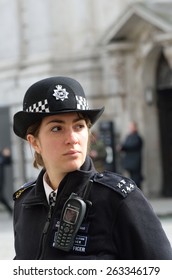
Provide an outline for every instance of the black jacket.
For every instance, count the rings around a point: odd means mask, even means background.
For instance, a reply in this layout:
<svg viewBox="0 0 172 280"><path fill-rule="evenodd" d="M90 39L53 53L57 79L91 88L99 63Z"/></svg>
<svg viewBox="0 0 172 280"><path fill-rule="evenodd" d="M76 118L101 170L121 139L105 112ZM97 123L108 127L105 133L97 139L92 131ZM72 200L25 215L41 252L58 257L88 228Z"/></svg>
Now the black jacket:
<svg viewBox="0 0 172 280"><path fill-rule="evenodd" d="M16 259L59 259L63 260L68 259L113 259L117 260L124 259L172 259L172 253L170 244L164 232L158 219L147 201L140 190L134 185L133 181L111 172L96 173L91 160L88 156L81 170L70 173L63 179L59 187L55 208L49 226L45 228L49 210L49 206L44 191L42 179L44 170L42 170L36 182L25 186L14 194L15 203L14 212L14 223ZM85 219L77 234L73 248L70 252L62 251L53 247L53 242L58 223L63 205L73 191L82 197L86 184L90 178L93 178L93 185L90 191L89 200L93 203L89 209Z"/></svg>
<svg viewBox="0 0 172 280"><path fill-rule="evenodd" d="M2 152L0 152L0 198L3 197L4 197L4 170L5 172L4 167L7 165L11 164L11 156L4 156Z"/></svg>
<svg viewBox="0 0 172 280"><path fill-rule="evenodd" d="M123 161L123 167L128 171L134 171L141 172L142 158L142 149L143 143L142 139L138 133L136 132L128 135L125 140L121 147L121 150L125 152L125 155Z"/></svg>

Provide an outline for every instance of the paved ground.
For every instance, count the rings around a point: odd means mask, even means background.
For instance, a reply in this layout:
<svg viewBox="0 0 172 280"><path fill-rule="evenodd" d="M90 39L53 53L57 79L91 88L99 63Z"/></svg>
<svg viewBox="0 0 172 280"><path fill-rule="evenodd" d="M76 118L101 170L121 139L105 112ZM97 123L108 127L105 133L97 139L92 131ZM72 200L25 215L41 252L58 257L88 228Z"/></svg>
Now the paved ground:
<svg viewBox="0 0 172 280"><path fill-rule="evenodd" d="M13 259L14 255L14 251L13 246L14 248L13 241L13 232L12 219L9 215L9 214L4 211L0 211L0 260L9 260Z"/></svg>
<svg viewBox="0 0 172 280"><path fill-rule="evenodd" d="M13 259L14 255L13 243L14 241L13 236L13 232L12 219L9 215L9 214L5 212L2 206L0 204L0 260L9 260ZM163 227L172 245L172 198L168 199L158 199L152 200L150 201L155 211L160 218Z"/></svg>

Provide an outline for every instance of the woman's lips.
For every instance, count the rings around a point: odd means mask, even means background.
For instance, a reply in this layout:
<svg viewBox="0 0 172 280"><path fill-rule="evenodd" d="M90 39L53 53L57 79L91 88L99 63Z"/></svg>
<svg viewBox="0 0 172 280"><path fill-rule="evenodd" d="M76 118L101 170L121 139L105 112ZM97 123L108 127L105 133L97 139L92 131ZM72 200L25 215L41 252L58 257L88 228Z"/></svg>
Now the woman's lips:
<svg viewBox="0 0 172 280"><path fill-rule="evenodd" d="M67 152L63 155L75 155L81 153L79 151L75 150L71 150Z"/></svg>

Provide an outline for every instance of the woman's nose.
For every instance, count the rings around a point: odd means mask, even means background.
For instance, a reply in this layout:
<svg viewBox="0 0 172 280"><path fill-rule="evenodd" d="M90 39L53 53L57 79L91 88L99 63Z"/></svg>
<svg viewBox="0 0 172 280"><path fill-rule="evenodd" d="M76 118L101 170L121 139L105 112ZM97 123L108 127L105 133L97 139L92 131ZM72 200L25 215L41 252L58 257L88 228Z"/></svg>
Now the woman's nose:
<svg viewBox="0 0 172 280"><path fill-rule="evenodd" d="M75 133L72 129L71 131L68 131L66 137L65 144L76 144L78 142L78 138L76 132Z"/></svg>

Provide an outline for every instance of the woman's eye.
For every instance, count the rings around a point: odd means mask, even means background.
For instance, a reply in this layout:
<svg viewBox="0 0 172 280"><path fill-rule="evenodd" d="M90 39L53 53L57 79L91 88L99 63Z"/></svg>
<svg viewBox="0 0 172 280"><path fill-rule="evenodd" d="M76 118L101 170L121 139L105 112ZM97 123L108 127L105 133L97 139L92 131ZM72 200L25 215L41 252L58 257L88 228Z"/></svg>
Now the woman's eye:
<svg viewBox="0 0 172 280"><path fill-rule="evenodd" d="M83 124L78 124L77 126L76 124L76 129L80 130L84 128L86 126Z"/></svg>
<svg viewBox="0 0 172 280"><path fill-rule="evenodd" d="M56 126L52 128L51 131L56 132L61 130L61 127Z"/></svg>

